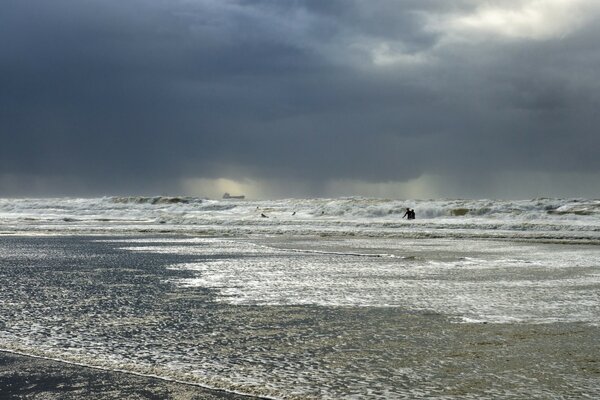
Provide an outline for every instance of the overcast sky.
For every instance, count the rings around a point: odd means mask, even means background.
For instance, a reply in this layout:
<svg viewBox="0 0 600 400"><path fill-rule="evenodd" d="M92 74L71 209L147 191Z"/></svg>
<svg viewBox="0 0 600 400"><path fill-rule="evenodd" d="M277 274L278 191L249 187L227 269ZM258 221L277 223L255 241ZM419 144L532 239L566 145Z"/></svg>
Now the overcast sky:
<svg viewBox="0 0 600 400"><path fill-rule="evenodd" d="M526 198L544 196L600 198L600 2L596 0L378 0L368 1L336 0L1 0L0 5L0 196L82 196L122 194L179 194L218 197L225 191L257 198L361 195L393 198L456 197Z"/></svg>

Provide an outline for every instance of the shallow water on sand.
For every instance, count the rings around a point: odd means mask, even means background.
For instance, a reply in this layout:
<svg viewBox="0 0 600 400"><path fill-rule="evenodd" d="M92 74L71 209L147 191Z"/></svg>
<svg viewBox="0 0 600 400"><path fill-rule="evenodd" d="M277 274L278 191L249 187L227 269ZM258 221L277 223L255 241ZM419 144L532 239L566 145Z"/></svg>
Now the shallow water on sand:
<svg viewBox="0 0 600 400"><path fill-rule="evenodd" d="M159 376L257 396L286 398L572 398L600 396L600 326L600 250L595 246L460 240L398 240L358 238L265 238L247 239L183 237L2 236L0 240L0 344L2 348L66 361Z"/></svg>

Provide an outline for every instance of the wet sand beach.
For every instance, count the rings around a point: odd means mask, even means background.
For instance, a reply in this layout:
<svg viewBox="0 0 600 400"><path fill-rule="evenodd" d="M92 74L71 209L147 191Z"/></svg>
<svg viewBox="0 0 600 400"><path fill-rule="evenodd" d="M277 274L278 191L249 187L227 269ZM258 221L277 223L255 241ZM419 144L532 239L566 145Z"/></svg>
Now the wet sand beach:
<svg viewBox="0 0 600 400"><path fill-rule="evenodd" d="M405 395L391 395L385 398L411 398L416 393L425 388L429 395L415 397L426 398L439 396L443 398L496 399L565 399L594 398L600 394L597 384L600 374L598 328L583 324L444 324L440 326L433 322L437 329L409 328L411 334L398 343L391 342L380 344L393 353L396 367L404 366L422 370L419 377L394 381ZM184 399L221 399L245 400L261 398L207 389L197 386L127 373L92 368L40 358L0 351L0 399ZM363 372L356 371L359 376L364 376L367 366L378 361L362 351L339 351L331 355L339 363L352 363ZM405 343L409 336L421 345L407 348ZM375 389L365 382L364 390ZM291 398L320 398L314 395ZM400 324L394 324L400 330L407 330ZM432 322L439 319L431 316ZM398 353L399 346L405 349Z"/></svg>
<svg viewBox="0 0 600 400"><path fill-rule="evenodd" d="M207 400L219 399L236 400L244 400L255 399L254 397L243 396L155 378L80 366L41 358L0 351L0 399L27 399L46 400L59 399L63 400L76 399L148 399Z"/></svg>
<svg viewBox="0 0 600 400"><path fill-rule="evenodd" d="M594 246L440 239L404 241L364 238L253 238L114 236L11 236L0 240L0 349L14 353L0 353L0 399L244 399L236 393L280 399L563 399L600 398L600 357L598 315L598 249Z"/></svg>

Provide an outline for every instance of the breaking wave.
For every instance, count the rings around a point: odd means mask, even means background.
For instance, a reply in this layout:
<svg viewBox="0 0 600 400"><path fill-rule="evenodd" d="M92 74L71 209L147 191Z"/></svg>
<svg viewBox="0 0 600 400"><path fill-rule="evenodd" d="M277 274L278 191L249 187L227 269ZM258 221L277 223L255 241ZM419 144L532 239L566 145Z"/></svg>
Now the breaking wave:
<svg viewBox="0 0 600 400"><path fill-rule="evenodd" d="M339 236L426 237L511 238L521 240L535 240L572 241L600 243L600 200L588 199L559 199L541 198L529 200L471 200L457 199L395 200L354 197L333 199L295 199L252 201L171 196L126 197L21 199L0 199L0 232L103 233L133 232L182 233L210 235L250 235L254 234ZM409 221L403 218L407 206L416 211L416 220Z"/></svg>
<svg viewBox="0 0 600 400"><path fill-rule="evenodd" d="M115 203L132 204L174 204L181 203L186 204L194 202L195 203L200 203L203 201L201 199L189 197L180 197L158 196L151 197L135 196L127 196L123 197L110 197L111 201Z"/></svg>

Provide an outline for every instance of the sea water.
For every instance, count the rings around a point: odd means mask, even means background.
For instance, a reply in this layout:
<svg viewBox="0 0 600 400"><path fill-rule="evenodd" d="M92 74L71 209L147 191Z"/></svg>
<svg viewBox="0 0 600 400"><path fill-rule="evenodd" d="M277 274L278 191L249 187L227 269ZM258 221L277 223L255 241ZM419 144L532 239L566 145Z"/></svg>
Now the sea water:
<svg viewBox="0 0 600 400"><path fill-rule="evenodd" d="M108 369L161 377L258 397L279 398L597 398L600 394L600 201L581 199L541 199L518 201L470 200L433 200L407 201L355 198L264 201L215 200L164 197L106 198L90 199L0 199L0 349ZM417 219L408 221L402 217L407 206L416 209Z"/></svg>

